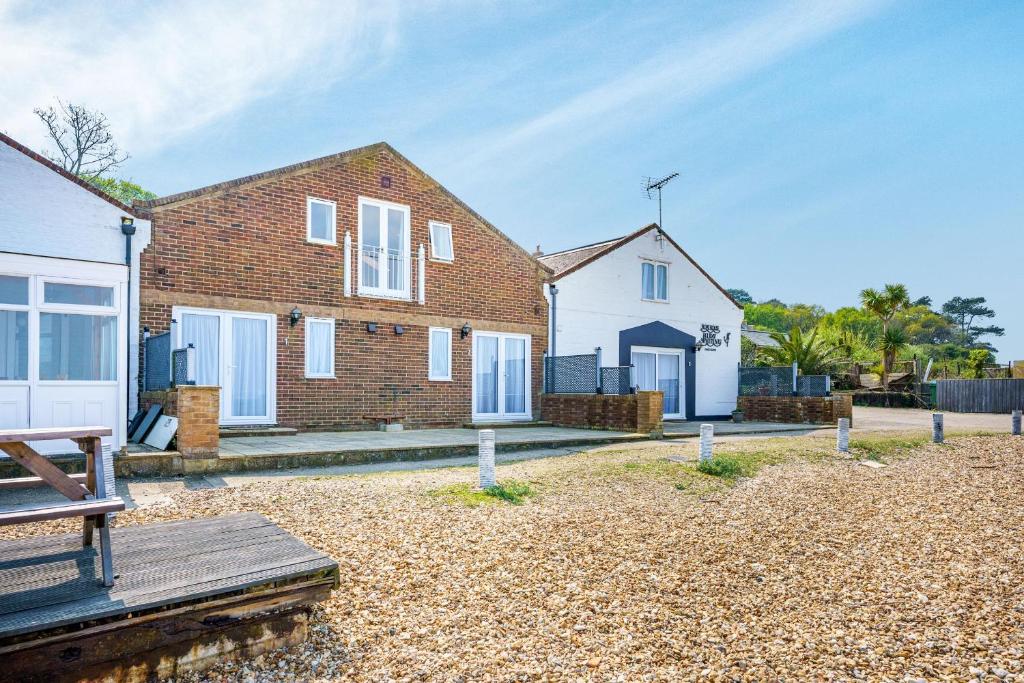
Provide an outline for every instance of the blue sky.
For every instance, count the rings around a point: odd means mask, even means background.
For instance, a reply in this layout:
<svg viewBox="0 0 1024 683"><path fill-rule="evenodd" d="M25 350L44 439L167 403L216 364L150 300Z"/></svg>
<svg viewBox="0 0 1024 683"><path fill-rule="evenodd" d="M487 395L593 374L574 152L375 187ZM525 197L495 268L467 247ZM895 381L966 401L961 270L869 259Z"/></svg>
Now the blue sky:
<svg viewBox="0 0 1024 683"><path fill-rule="evenodd" d="M551 251L619 235L657 219L657 207L641 191L645 176L681 173L665 192L664 227L725 286L747 288L756 298L854 306L860 288L898 281L940 303L954 296L986 296L1008 334L995 342L1001 360L1024 359L1024 313L1020 272L1024 258L1024 3L1016 2L562 2L308 2L300 12L295 4L262 0L240 3L179 2L97 7L94 3L36 4L0 0L0 127L35 148L43 141L30 109L59 97L104 110L131 156L123 174L162 195L386 139L525 247Z"/></svg>

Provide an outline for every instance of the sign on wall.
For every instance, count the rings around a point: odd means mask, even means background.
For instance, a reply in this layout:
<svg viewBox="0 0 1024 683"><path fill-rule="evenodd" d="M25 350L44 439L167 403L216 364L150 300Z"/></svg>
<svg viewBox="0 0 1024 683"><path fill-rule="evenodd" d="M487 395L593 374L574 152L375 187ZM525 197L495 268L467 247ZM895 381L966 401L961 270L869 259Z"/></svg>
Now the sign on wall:
<svg viewBox="0 0 1024 683"><path fill-rule="evenodd" d="M720 337L720 328L718 325L706 324L701 324L701 339L698 343L698 347L703 350L715 351L723 345L728 347L730 341L731 333L725 333L725 335Z"/></svg>

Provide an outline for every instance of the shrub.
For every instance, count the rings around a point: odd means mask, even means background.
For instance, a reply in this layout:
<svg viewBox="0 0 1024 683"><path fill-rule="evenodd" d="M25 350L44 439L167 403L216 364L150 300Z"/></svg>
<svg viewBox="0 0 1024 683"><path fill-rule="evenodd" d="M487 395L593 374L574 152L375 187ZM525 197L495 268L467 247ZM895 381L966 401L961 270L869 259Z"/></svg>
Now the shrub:
<svg viewBox="0 0 1024 683"><path fill-rule="evenodd" d="M699 462L697 467L698 471L711 476L715 476L727 479L734 479L742 475L744 470L743 464L737 459L726 456L716 456L709 460Z"/></svg>
<svg viewBox="0 0 1024 683"><path fill-rule="evenodd" d="M515 481L509 481L484 489L484 493L490 496L516 505L520 504L527 498L533 496L536 492L528 483Z"/></svg>

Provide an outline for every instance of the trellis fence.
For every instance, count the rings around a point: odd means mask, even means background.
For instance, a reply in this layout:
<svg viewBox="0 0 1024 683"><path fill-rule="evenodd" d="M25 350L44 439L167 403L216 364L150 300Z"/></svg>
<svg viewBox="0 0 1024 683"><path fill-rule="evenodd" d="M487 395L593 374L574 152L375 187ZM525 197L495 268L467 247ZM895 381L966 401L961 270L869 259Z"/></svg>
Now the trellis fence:
<svg viewBox="0 0 1024 683"><path fill-rule="evenodd" d="M544 392L550 394L626 394L633 393L631 366L600 367L600 355L598 353L561 356L544 356Z"/></svg>
<svg viewBox="0 0 1024 683"><path fill-rule="evenodd" d="M951 379L936 381L936 403L939 410L954 412L978 413L982 412L995 413L1009 413L1017 409L1024 409L1024 379Z"/></svg>
<svg viewBox="0 0 1024 683"><path fill-rule="evenodd" d="M171 332L148 336L144 339L143 368L143 391L156 391L165 390L177 385L195 384L195 347L190 344L185 348L171 350Z"/></svg>
<svg viewBox="0 0 1024 683"><path fill-rule="evenodd" d="M741 367L739 369L739 383L738 392L740 396L806 396L813 397L831 395L831 380L829 375L798 375L794 366L764 367Z"/></svg>

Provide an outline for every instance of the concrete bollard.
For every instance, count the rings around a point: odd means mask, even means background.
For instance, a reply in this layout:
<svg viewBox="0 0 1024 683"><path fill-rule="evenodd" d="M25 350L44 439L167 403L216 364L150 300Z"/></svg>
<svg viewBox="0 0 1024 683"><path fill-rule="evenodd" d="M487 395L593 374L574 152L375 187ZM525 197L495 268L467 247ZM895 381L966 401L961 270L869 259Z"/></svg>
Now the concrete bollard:
<svg viewBox="0 0 1024 683"><path fill-rule="evenodd" d="M1017 436L1021 436L1022 430L1022 409L1017 409L1012 411L1012 435Z"/></svg>
<svg viewBox="0 0 1024 683"><path fill-rule="evenodd" d="M943 413L934 413L932 416L932 441L935 443L944 443Z"/></svg>
<svg viewBox="0 0 1024 683"><path fill-rule="evenodd" d="M496 485L495 470L495 434L494 430L488 429L478 431L478 452L479 482L481 490Z"/></svg>
<svg viewBox="0 0 1024 683"><path fill-rule="evenodd" d="M839 418L837 429L837 443L836 447L837 451L844 453L849 453L849 428L850 422L849 418Z"/></svg>
<svg viewBox="0 0 1024 683"><path fill-rule="evenodd" d="M712 424L701 424L700 429L700 453L699 458L700 462L705 462L711 460L713 456L713 436L714 428Z"/></svg>

